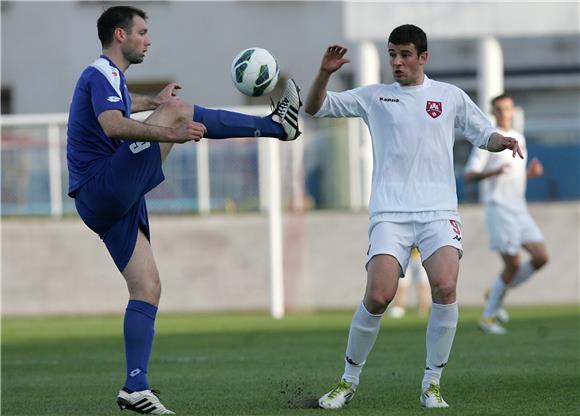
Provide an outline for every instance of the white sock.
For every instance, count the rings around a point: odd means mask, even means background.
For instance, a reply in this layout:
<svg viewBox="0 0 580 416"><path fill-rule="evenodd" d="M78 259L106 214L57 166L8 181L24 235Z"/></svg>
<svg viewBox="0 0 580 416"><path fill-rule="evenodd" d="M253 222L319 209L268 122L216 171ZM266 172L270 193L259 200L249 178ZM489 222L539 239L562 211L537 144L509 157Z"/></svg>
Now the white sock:
<svg viewBox="0 0 580 416"><path fill-rule="evenodd" d="M350 328L346 353L345 362L345 369L342 378L358 387L360 374L368 356L376 340L379 331L382 314L376 315L369 313L362 302L353 317Z"/></svg>
<svg viewBox="0 0 580 416"><path fill-rule="evenodd" d="M518 286L528 280L536 270L533 266L530 261L528 261L520 265L519 269L511 283L509 284L509 288L514 288Z"/></svg>
<svg viewBox="0 0 580 416"><path fill-rule="evenodd" d="M501 307L503 299L508 289L508 287L504 282L500 274L496 280L490 291L486 306L483 313L483 319L488 319L495 316L497 310Z"/></svg>
<svg viewBox="0 0 580 416"><path fill-rule="evenodd" d="M457 326L458 318L458 307L457 302L445 305L433 303L431 312L427 328L426 339L427 352L426 367L422 383L423 391L431 384L439 384L443 368L447 363L452 346Z"/></svg>

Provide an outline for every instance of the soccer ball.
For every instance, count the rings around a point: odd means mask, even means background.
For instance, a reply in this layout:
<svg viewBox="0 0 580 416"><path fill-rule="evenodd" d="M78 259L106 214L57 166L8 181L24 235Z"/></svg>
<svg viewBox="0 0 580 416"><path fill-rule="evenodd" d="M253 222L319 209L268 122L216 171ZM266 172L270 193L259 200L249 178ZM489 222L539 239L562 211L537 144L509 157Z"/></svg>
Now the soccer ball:
<svg viewBox="0 0 580 416"><path fill-rule="evenodd" d="M232 62L231 71L232 80L239 91L248 96L260 96L270 93L275 87L279 77L279 67L274 57L266 50L262 48L254 47L243 50L239 53Z"/></svg>

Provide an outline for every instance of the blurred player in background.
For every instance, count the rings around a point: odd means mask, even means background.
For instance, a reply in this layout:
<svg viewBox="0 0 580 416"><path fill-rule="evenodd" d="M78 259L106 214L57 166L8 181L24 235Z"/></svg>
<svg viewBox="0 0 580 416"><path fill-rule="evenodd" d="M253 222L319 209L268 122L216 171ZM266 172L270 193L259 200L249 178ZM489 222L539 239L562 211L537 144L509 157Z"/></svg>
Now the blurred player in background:
<svg viewBox="0 0 580 416"><path fill-rule="evenodd" d="M440 392L440 377L449 357L458 321L456 294L459 260L462 254L460 219L458 214L453 161L454 128L458 126L474 146L494 152L511 149L510 157L520 153L517 140L497 133L487 118L462 90L454 86L429 79L423 72L428 59L427 38L423 30L413 25L404 25L393 29L388 40L388 52L395 83L370 85L342 92L328 92L327 87L331 75L349 61L345 56L347 49L339 45L331 45L324 53L319 71L310 89L305 108L306 112L317 117L362 117L371 132L374 160L370 206L369 244L367 255L367 285L363 301L352 318L346 351L344 372L339 382L319 400L319 406L328 409L341 408L352 399L359 384L359 376L377 337L381 317L396 294L400 277L406 269L412 247L419 247L430 282L433 301L426 336L426 367L421 385L420 404L429 408L448 407Z"/></svg>
<svg viewBox="0 0 580 416"><path fill-rule="evenodd" d="M429 282L427 275L423 266L422 266L420 253L415 246L411 252L409 264L405 273L405 278L400 279L399 286L395 297L393 301L393 305L387 309L387 315L392 318L400 318L405 317L408 297L408 288L412 285L416 286L417 294L417 307L419 316L425 316L429 310L431 301Z"/></svg>
<svg viewBox="0 0 580 416"><path fill-rule="evenodd" d="M492 334L504 334L507 330L500 324L508 321L509 317L502 305L507 292L528 280L535 272L546 264L548 257L542 233L528 211L525 196L527 178L533 178L543 175L543 167L539 160L534 158L526 169L526 161L511 157L503 153L490 153L474 148L465 167L465 177L468 182L481 181L481 189L486 212L486 224L490 237L491 249L498 252L502 258L504 267L488 292L486 305L479 325L484 332ZM527 156L525 137L512 128L514 113L514 101L509 95L504 94L492 99L492 111L501 134L516 138L520 144L523 154ZM531 254L531 258L522 263L519 254L522 247Z"/></svg>
<svg viewBox="0 0 580 416"><path fill-rule="evenodd" d="M286 141L295 139L299 136L297 118L300 102L297 86L292 80L288 81L284 95L272 114L266 117L257 117L185 104L174 96L179 85L169 84L156 98L133 94L128 91L124 74L130 65L141 63L151 43L146 22L147 17L144 11L127 5L108 8L99 18L97 24L99 38L102 44L102 55L83 72L76 86L70 108L68 127L67 154L69 173L69 195L74 198L77 211L87 226L100 236L127 284L129 297L124 319L124 331L126 362L126 377L124 387L118 392L117 401L120 408L151 414L174 414L160 402L156 391L150 389L147 376L154 335L154 326L161 290L160 278L150 243L150 232L144 195L165 179L161 165L175 143L198 141L204 137L215 139L258 136L273 137ZM132 112L155 110L143 123L129 118Z"/></svg>

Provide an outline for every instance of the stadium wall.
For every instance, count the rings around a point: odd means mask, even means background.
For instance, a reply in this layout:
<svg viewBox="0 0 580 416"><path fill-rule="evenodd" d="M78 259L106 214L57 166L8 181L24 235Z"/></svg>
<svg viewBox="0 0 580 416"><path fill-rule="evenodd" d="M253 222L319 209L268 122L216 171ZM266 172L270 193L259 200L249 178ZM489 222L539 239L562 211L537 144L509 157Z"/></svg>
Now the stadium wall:
<svg viewBox="0 0 580 416"><path fill-rule="evenodd" d="M269 297L268 268L267 216L249 214L245 215L177 216L155 216L151 218L152 239L163 284L162 310L179 311L267 310ZM83 314L120 313L125 306L127 298L125 284L98 237L89 232L78 218L60 220L38 219L4 219L2 225L2 315ZM286 306L292 310L340 308L353 308L360 302L365 283L364 265L367 243L367 215L341 212L313 212L302 215L290 214L284 216L284 262ZM530 209L545 235L551 259L547 267L526 285L509 295L509 304L540 304L579 303L579 253L580 210L578 202L531 205ZM459 288L459 300L462 305L483 305L482 294L501 268L498 256L489 251L483 219L483 208L479 205L460 206L463 223L465 253L461 265Z"/></svg>

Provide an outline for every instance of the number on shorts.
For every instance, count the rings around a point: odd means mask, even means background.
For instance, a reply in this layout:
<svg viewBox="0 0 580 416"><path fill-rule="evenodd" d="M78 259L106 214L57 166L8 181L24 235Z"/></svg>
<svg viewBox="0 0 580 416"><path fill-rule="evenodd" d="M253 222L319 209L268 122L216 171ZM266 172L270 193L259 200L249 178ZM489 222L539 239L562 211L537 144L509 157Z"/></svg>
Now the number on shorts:
<svg viewBox="0 0 580 416"><path fill-rule="evenodd" d="M134 154L136 154L150 147L152 143L148 142L134 142L129 145L130 151Z"/></svg>
<svg viewBox="0 0 580 416"><path fill-rule="evenodd" d="M453 230L456 234L461 235L461 230L458 223L454 220L449 220L450 223Z"/></svg>

